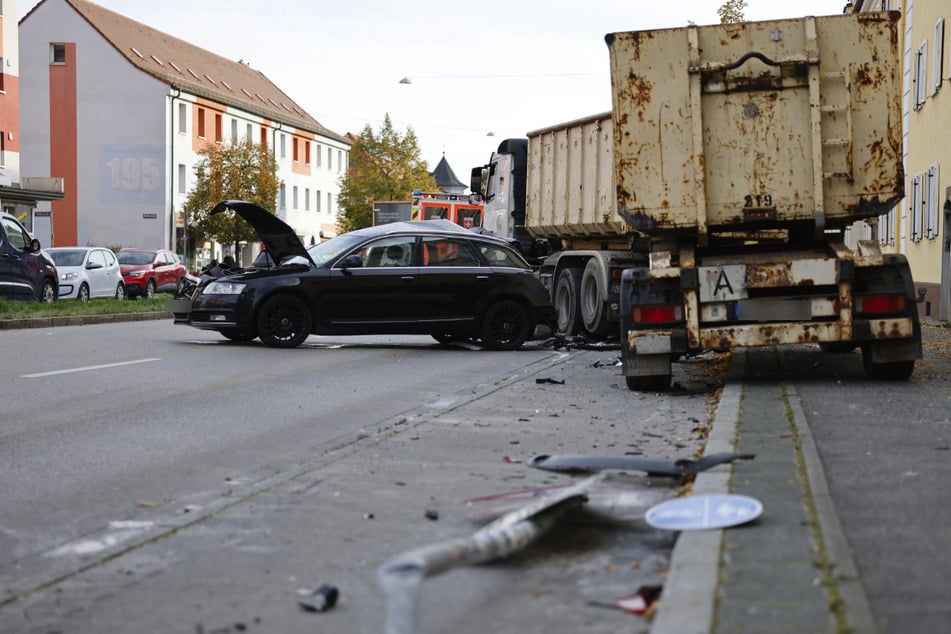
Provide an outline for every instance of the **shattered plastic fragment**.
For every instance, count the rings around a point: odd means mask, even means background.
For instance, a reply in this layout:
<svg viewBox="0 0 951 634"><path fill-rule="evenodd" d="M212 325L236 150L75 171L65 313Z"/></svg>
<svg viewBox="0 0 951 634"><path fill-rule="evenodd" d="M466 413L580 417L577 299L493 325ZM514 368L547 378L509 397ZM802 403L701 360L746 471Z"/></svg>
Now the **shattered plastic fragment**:
<svg viewBox="0 0 951 634"><path fill-rule="evenodd" d="M301 589L297 591L301 597L298 602L302 609L312 612L323 612L332 609L336 604L339 594L339 590L333 586L328 584L324 584L315 589Z"/></svg>
<svg viewBox="0 0 951 634"><path fill-rule="evenodd" d="M661 594L662 586L651 585L653 586L642 586L635 594L619 598L617 602L618 607L627 612L640 615L645 615Z"/></svg>

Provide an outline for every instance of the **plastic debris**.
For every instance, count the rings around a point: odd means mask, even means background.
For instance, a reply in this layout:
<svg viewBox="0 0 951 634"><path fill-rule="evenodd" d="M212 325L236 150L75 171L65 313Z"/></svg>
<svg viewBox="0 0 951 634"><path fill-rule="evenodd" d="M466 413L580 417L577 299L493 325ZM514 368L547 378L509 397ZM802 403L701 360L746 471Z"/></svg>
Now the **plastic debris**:
<svg viewBox="0 0 951 634"><path fill-rule="evenodd" d="M549 384L564 385L566 381L562 380L558 380L551 378L536 378L536 384Z"/></svg>
<svg viewBox="0 0 951 634"><path fill-rule="evenodd" d="M328 584L324 584L315 589L308 589L304 588L297 591L299 596L298 603L301 608L310 612L323 612L331 609L336 605L339 595L339 590L334 586Z"/></svg>
<svg viewBox="0 0 951 634"><path fill-rule="evenodd" d="M715 466L741 459L753 459L755 454L741 454L717 453L695 460L683 458L674 459L649 458L641 456L544 455L533 456L527 464L532 467L552 471L571 473L597 472L608 469L642 471L651 476L657 476L679 478L706 470Z"/></svg>
<svg viewBox="0 0 951 634"><path fill-rule="evenodd" d="M641 586L635 594L617 599L617 606L626 612L641 615L647 614L662 592L662 586L657 585Z"/></svg>

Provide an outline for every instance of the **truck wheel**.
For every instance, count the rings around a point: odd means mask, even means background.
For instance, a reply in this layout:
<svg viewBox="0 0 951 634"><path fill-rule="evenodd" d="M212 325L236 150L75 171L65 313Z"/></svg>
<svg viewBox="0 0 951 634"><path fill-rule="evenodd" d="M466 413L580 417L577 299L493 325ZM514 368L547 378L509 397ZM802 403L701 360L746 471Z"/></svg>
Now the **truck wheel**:
<svg viewBox="0 0 951 634"><path fill-rule="evenodd" d="M652 375L648 376L630 376L626 377L626 383L629 390L636 391L665 391L670 387L671 379L671 375Z"/></svg>
<svg viewBox="0 0 951 634"><path fill-rule="evenodd" d="M581 269L568 267L563 269L559 274L556 282L553 302L557 312L557 332L567 336L576 335L581 329L581 317L579 307Z"/></svg>
<svg viewBox="0 0 951 634"><path fill-rule="evenodd" d="M607 281L602 273L602 268L596 260L591 259L585 267L581 279L579 301L581 317L585 330L594 339L603 339L610 333L610 323L607 316L606 304L607 288Z"/></svg>

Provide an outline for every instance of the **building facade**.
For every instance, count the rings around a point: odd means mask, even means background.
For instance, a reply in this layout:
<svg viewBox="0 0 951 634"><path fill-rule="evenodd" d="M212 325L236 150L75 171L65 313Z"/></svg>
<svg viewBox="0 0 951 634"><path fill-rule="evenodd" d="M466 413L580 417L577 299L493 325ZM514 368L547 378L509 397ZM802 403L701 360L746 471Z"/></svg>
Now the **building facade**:
<svg viewBox="0 0 951 634"><path fill-rule="evenodd" d="M3 211L19 217L30 230L34 232L33 211L38 202L55 200L63 197L62 180L44 176L48 171L33 172L34 176L21 176L20 98L19 59L18 4L16 0L0 1L0 205ZM48 226L48 216L39 219L39 224ZM49 246L49 241L41 241L44 246Z"/></svg>
<svg viewBox="0 0 951 634"><path fill-rule="evenodd" d="M335 234L339 180L348 166L350 141L322 126L261 73L240 62L228 60L85 0L42 0L20 21L22 151L24 169L40 169L64 179L65 199L52 202L52 244L179 249L188 211L185 207L200 149L208 143L233 144L246 139L266 146L276 157L281 188L275 204L276 214L292 226L306 245ZM250 245L244 255L254 257Z"/></svg>

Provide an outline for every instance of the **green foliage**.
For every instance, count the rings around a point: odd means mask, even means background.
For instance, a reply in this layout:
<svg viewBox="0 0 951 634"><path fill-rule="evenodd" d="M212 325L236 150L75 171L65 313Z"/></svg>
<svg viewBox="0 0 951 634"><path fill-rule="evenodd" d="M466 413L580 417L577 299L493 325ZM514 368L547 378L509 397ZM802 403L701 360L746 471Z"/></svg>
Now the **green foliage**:
<svg viewBox="0 0 951 634"><path fill-rule="evenodd" d="M246 139L236 144L226 146L210 142L198 152L203 158L195 165L195 184L188 197L186 204L189 211L189 238L193 243L213 239L223 244L234 244L240 241L257 241L257 235L244 220L232 214L222 214L210 215L210 210L218 203L224 200L243 200L256 203L264 209L271 210L275 209L280 183L277 174L277 162L273 155L265 148Z"/></svg>
<svg viewBox="0 0 951 634"><path fill-rule="evenodd" d="M13 319L100 315L163 311L166 311L166 302L173 297L169 294L157 294L153 300L142 298L135 300L117 300L113 298L96 298L86 302L62 299L52 303L29 302L0 298L0 319Z"/></svg>
<svg viewBox="0 0 951 634"><path fill-rule="evenodd" d="M350 169L340 180L341 188L338 200L339 210L337 220L340 230L344 232L372 225L372 206L375 201L409 201L414 189L425 191L435 191L437 186L425 162L420 160L420 150L417 138L412 128L408 127L404 136L394 129L388 113L378 132L374 132L370 125L366 125L350 149Z"/></svg>
<svg viewBox="0 0 951 634"><path fill-rule="evenodd" d="M722 24L737 23L745 21L744 11L747 6L746 0L726 0L722 6L717 10Z"/></svg>

